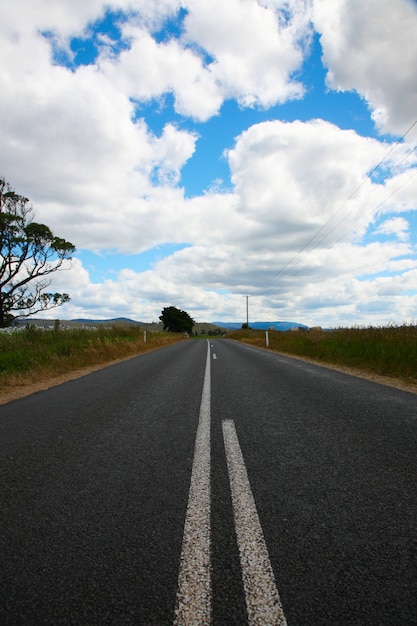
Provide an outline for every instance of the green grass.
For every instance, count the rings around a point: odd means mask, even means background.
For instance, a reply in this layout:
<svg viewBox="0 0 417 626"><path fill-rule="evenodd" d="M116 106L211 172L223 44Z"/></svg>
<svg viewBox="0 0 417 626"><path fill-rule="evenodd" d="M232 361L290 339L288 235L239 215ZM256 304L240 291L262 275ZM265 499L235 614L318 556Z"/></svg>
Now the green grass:
<svg viewBox="0 0 417 626"><path fill-rule="evenodd" d="M9 333L5 332L0 333L0 391L8 391L12 387L38 382L86 367L93 366L135 356L135 355L185 339L181 334L147 331L145 343L143 330L134 325L115 325L110 327L61 329L57 332L38 328L28 325L24 330Z"/></svg>
<svg viewBox="0 0 417 626"><path fill-rule="evenodd" d="M412 382L417 379L417 326L411 325L359 328L341 328L327 331L317 330L300 330L292 332L269 331L269 349L302 357L306 357L327 363L367 370L382 376L390 376ZM258 346L265 346L265 331L247 330L241 330L228 333L227 337Z"/></svg>

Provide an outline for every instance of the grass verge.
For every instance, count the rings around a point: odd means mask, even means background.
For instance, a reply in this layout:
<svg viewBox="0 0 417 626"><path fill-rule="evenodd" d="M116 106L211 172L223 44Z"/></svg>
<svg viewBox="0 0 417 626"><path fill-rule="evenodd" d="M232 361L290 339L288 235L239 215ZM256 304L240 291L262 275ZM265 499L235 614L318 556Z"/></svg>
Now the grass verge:
<svg viewBox="0 0 417 626"><path fill-rule="evenodd" d="M183 340L182 334L159 332L146 332L146 342L144 332L136 326L115 326L109 327L58 330L58 332L41 329L34 326L27 326L24 330L8 333L0 332L0 395L9 393L13 390L59 377L78 370L118 361Z"/></svg>
<svg viewBox="0 0 417 626"><path fill-rule="evenodd" d="M363 370L384 377L390 377L400 379L405 383L413 385L417 384L417 327L413 325L405 325L398 326L358 328L342 328L326 331L319 329L291 331L286 332L278 331L268 331L269 346L271 350L311 359L322 363ZM247 329L228 333L226 337L261 347L266 347L266 332Z"/></svg>

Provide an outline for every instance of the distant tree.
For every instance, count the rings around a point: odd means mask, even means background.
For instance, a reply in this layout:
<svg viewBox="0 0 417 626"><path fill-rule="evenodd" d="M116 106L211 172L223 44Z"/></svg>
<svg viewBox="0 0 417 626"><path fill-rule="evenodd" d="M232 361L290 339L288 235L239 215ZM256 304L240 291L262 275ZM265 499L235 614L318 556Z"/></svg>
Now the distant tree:
<svg viewBox="0 0 417 626"><path fill-rule="evenodd" d="M49 227L31 220L33 209L27 198L17 194L4 179L0 179L0 327L8 326L15 317L27 317L36 313L62 305L70 299L68 294L44 292L51 282L49 275L60 269L65 260L70 259L75 250L73 244L61 238L54 236Z"/></svg>
<svg viewBox="0 0 417 626"><path fill-rule="evenodd" d="M246 323L242 323L241 329L249 329L249 327L248 323L244 322Z"/></svg>
<svg viewBox="0 0 417 626"><path fill-rule="evenodd" d="M168 330L172 332L187 332L191 334L195 321L184 311L180 310L175 307L171 306L169 307L165 307L162 311L162 315L158 318L162 321L164 330Z"/></svg>

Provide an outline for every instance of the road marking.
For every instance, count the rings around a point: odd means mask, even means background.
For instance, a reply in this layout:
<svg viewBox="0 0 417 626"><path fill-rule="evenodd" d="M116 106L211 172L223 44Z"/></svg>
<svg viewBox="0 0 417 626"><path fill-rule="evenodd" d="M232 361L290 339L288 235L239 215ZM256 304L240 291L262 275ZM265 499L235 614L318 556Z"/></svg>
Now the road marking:
<svg viewBox="0 0 417 626"><path fill-rule="evenodd" d="M199 421L196 437L188 504L185 522L180 566L174 624L180 626L203 626L211 624L211 586L210 563L210 410L211 406L210 353L210 347L208 342L205 374L200 408Z"/></svg>
<svg viewBox="0 0 417 626"><path fill-rule="evenodd" d="M222 424L234 514L236 533L239 551L248 617L248 624L252 626L286 626L286 620L280 599L255 503L251 490L243 457L233 421L225 420Z"/></svg>
<svg viewBox="0 0 417 626"><path fill-rule="evenodd" d="M217 356L214 352L213 355L213 360L217 359Z"/></svg>

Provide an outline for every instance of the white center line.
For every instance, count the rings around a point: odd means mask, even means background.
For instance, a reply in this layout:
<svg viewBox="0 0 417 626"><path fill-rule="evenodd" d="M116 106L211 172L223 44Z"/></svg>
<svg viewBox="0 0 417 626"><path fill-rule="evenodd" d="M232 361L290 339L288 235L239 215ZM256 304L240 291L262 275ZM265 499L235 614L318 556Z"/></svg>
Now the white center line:
<svg viewBox="0 0 417 626"><path fill-rule="evenodd" d="M253 626L286 626L286 620L280 599L255 503L251 490L243 457L233 421L227 419L222 424L232 498L237 539L239 550L248 617L248 625Z"/></svg>
<svg viewBox="0 0 417 626"><path fill-rule="evenodd" d="M217 356L214 352L213 354L213 360L216 360L217 358Z"/></svg>
<svg viewBox="0 0 417 626"><path fill-rule="evenodd" d="M210 351L210 346L208 342L205 374L200 408L199 421L196 437L190 489L184 529L178 584L178 588L174 624L180 626L205 626L211 624L211 587L210 564L210 412L211 408Z"/></svg>

